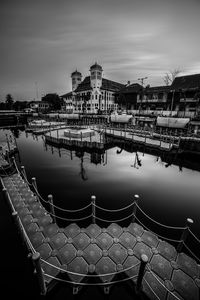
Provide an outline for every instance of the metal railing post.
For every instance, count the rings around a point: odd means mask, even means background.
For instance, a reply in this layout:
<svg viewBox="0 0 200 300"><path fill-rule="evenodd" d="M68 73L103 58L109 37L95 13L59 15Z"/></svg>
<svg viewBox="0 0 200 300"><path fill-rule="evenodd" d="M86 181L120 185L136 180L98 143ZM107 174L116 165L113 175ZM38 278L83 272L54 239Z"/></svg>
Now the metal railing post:
<svg viewBox="0 0 200 300"><path fill-rule="evenodd" d="M40 258L40 254L39 252L35 252L32 256L33 263L35 267L37 276L38 277L38 281L40 288L41 295L46 295L47 290L44 279L43 272L41 266Z"/></svg>
<svg viewBox="0 0 200 300"><path fill-rule="evenodd" d="M17 211L13 211L15 212L12 212L12 216L14 220L14 222L16 226L22 241L23 241L24 245L25 243L29 251L31 251L30 247L28 245L26 238L24 234L23 229L20 223L19 216Z"/></svg>
<svg viewBox="0 0 200 300"><path fill-rule="evenodd" d="M6 188L4 186L2 190L4 197L4 198L10 208L11 212L11 213L15 212L15 209L13 205L8 192Z"/></svg>
<svg viewBox="0 0 200 300"><path fill-rule="evenodd" d="M50 212L52 216L53 222L56 223L56 219L54 207L53 202L53 196L52 195L48 195L48 199L50 208Z"/></svg>
<svg viewBox="0 0 200 300"><path fill-rule="evenodd" d="M9 142L8 135L6 133L6 137L8 148L9 154L11 152L10 143Z"/></svg>
<svg viewBox="0 0 200 300"><path fill-rule="evenodd" d="M182 230L184 231L182 233L181 239L177 247L177 252L179 252L180 253L183 247L184 243L186 240L189 233L189 229L192 224L194 223L192 219L191 218L187 218L186 223L186 228Z"/></svg>
<svg viewBox="0 0 200 300"><path fill-rule="evenodd" d="M138 276L136 286L136 293L139 293L141 290L142 286L142 282L144 275L146 265L148 261L148 259L147 255L143 254L142 253L140 260L141 260Z"/></svg>
<svg viewBox="0 0 200 300"><path fill-rule="evenodd" d="M24 166L21 166L21 171L24 177L27 178L25 168Z"/></svg>
<svg viewBox="0 0 200 300"><path fill-rule="evenodd" d="M96 222L95 218L96 216L96 209L95 204L96 200L96 196L92 195L94 196L91 196L92 211L92 223L95 224Z"/></svg>
<svg viewBox="0 0 200 300"><path fill-rule="evenodd" d="M18 172L18 168L16 162L15 157L12 157L13 164L17 172Z"/></svg>
<svg viewBox="0 0 200 300"><path fill-rule="evenodd" d="M135 194L137 195L134 195L134 199L133 210L133 214L132 223L136 222L135 221L135 218L137 210L137 207L139 199L139 195Z"/></svg>
<svg viewBox="0 0 200 300"><path fill-rule="evenodd" d="M32 177L32 185L36 188L34 189L38 190L37 187L36 178L34 177Z"/></svg>

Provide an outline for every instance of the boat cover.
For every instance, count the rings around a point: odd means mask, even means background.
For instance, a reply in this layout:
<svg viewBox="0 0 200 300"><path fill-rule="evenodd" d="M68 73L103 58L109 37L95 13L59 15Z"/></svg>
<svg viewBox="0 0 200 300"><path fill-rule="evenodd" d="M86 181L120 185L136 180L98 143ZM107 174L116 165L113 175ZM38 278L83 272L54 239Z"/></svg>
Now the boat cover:
<svg viewBox="0 0 200 300"><path fill-rule="evenodd" d="M188 118L182 118L166 117L157 117L157 126L173 128L183 128L189 123L190 119Z"/></svg>
<svg viewBox="0 0 200 300"><path fill-rule="evenodd" d="M124 123L128 123L133 117L132 115L128 115L124 114L120 115L115 114L111 115L111 122Z"/></svg>

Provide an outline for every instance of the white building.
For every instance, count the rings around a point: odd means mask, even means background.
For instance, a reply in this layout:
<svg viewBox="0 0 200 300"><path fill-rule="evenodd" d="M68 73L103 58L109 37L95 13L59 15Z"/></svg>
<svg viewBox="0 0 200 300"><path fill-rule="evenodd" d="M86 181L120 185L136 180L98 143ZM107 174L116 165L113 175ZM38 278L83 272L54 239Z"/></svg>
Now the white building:
<svg viewBox="0 0 200 300"><path fill-rule="evenodd" d="M76 71L71 74L72 82L72 91L68 93L61 96L64 100L66 104L66 111L69 113L89 113L96 114L100 112L109 112L116 111L118 106L115 102L115 93L124 87L125 85L106 79L102 77L103 69L99 64L96 63L90 67L90 76L85 77L82 82L82 74L76 70Z"/></svg>

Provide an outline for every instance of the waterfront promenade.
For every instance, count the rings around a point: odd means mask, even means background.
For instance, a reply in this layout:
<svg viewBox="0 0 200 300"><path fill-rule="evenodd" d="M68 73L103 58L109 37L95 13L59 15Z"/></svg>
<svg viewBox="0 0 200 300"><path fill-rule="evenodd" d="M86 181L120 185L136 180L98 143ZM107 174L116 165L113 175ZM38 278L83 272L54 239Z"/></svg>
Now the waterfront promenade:
<svg viewBox="0 0 200 300"><path fill-rule="evenodd" d="M16 168L14 174L5 173L1 180L4 196L24 242L36 269L42 294L46 294L56 282L72 285L74 294L78 293L80 288L89 285L101 286L105 293L109 293L111 287L118 283L131 284L138 297L145 295L150 299L199 299L200 273L200 268L196 261L181 251L186 239L186 234L190 232L187 226L175 229L180 231L180 240L176 248L155 234L141 226L136 211L140 209L137 194L134 198L133 204L119 210L128 209L130 222L130 226L124 227L119 225L122 220L105 220L100 217L100 212L107 209L99 206L94 195L87 207L72 211L65 211L74 214L89 208L89 214L81 219L88 219L91 224L83 229L79 224L80 220L75 218L67 219L69 225L60 228L56 223L59 218L58 211L63 209L54 205L51 194L46 200L40 196L35 179L32 179L32 184L28 183L25 171L22 166L21 172ZM166 226L166 230L170 230L170 226ZM49 206L49 212L44 206ZM188 227L192 221L188 220ZM109 226L105 225L109 222Z"/></svg>

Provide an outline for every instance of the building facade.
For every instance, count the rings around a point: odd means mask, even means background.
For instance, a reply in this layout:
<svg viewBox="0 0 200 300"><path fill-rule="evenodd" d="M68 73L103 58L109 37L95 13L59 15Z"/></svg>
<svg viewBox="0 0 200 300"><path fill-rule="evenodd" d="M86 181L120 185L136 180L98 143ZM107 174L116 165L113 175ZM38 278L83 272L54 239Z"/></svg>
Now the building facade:
<svg viewBox="0 0 200 300"><path fill-rule="evenodd" d="M173 82L171 86L159 86L153 87L147 86L145 88L137 84L134 84L127 86L119 91L115 95L116 101L121 110L125 110L130 113L148 114L163 115L176 115L180 117L194 117L200 115L200 74L191 75L176 77Z"/></svg>
<svg viewBox="0 0 200 300"><path fill-rule="evenodd" d="M96 63L90 67L90 76L86 76L82 82L82 74L76 70L76 71L71 74L72 82L72 91L68 93L61 96L65 102L66 106L66 113L85 113L89 114L108 113L118 110L118 104L115 100L115 93L122 89L126 85L103 78L103 68L98 64Z"/></svg>

